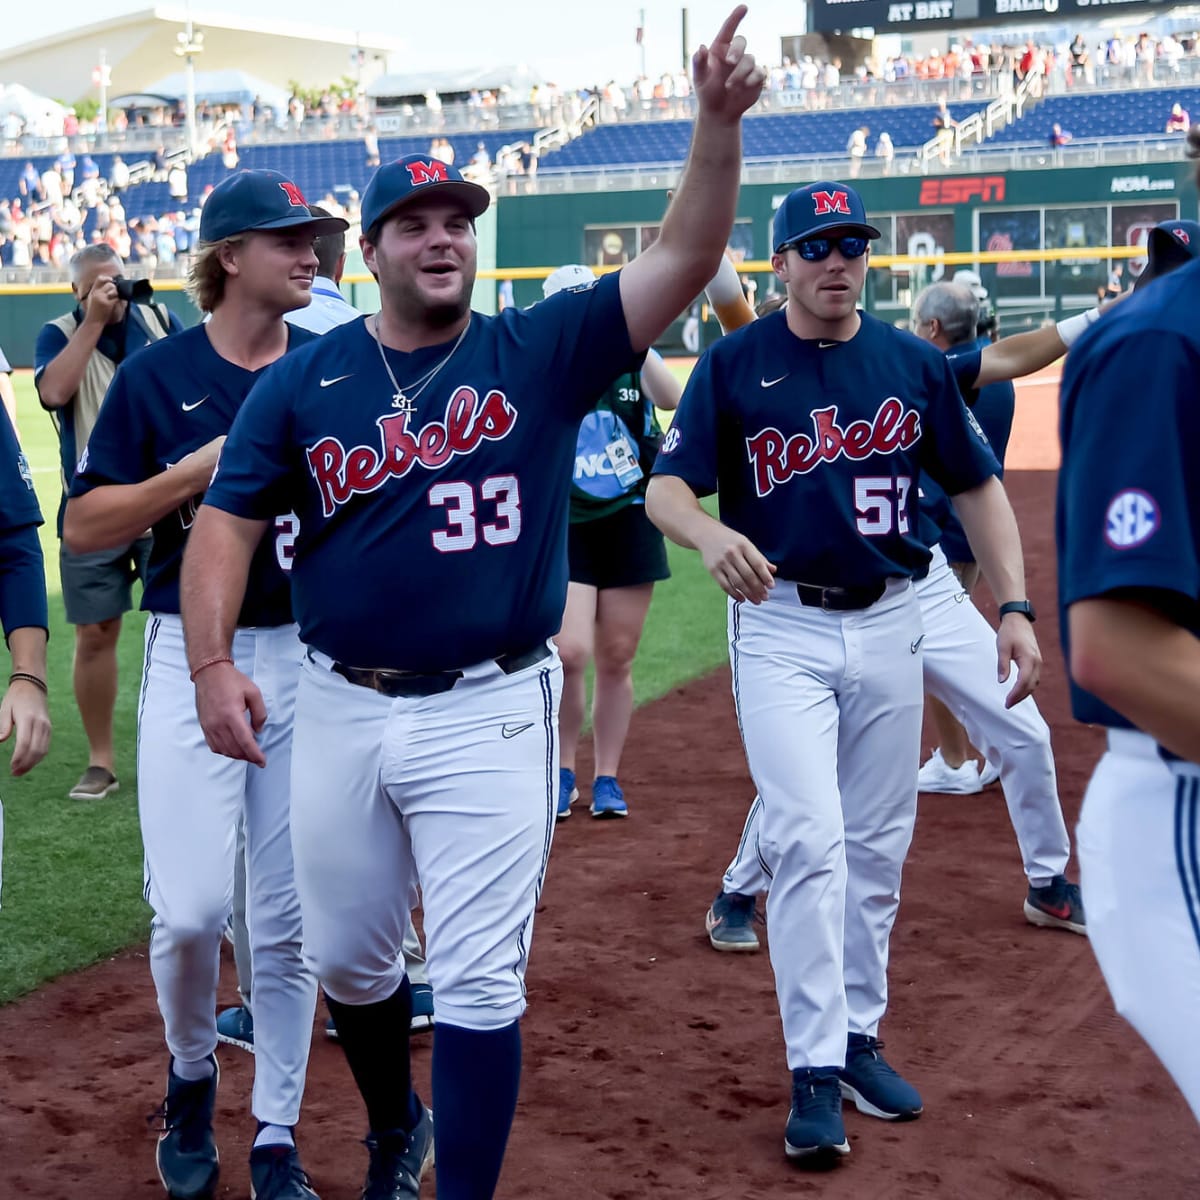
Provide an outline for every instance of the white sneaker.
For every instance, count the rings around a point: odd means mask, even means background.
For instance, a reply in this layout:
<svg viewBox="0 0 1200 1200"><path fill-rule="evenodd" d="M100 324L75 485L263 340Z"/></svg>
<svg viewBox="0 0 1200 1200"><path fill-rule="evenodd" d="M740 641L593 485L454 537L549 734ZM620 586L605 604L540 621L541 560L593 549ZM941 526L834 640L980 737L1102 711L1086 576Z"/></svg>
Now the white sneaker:
<svg viewBox="0 0 1200 1200"><path fill-rule="evenodd" d="M980 782L981 788L986 788L999 780L1000 776L1000 767L986 759L979 772Z"/></svg>
<svg viewBox="0 0 1200 1200"><path fill-rule="evenodd" d="M974 760L968 759L958 768L948 767L938 747L920 769L918 775L918 789L922 792L965 795L979 793L982 789L981 775Z"/></svg>

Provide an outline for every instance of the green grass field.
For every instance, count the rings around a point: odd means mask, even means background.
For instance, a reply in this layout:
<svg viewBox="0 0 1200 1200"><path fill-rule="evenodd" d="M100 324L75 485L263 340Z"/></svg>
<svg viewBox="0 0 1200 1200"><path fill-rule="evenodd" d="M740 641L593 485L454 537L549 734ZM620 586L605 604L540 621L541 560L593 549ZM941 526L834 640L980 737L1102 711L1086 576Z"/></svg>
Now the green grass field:
<svg viewBox="0 0 1200 1200"><path fill-rule="evenodd" d="M119 651L120 686L116 717L117 770L123 784L117 795L96 803L72 801L66 795L86 765L87 750L71 688L73 630L63 622L55 519L60 494L57 439L48 417L37 405L30 372L16 374L21 440L32 468L46 524L42 530L50 605L49 683L53 736L50 754L29 776L6 780L0 791L5 811L3 906L0 910L0 1004L60 974L89 965L147 937L149 910L142 899L141 846L136 813L135 728L142 653L143 616L135 611L126 618ZM694 553L670 547L672 579L657 587L635 671L636 698L641 704L725 661L725 601Z"/></svg>

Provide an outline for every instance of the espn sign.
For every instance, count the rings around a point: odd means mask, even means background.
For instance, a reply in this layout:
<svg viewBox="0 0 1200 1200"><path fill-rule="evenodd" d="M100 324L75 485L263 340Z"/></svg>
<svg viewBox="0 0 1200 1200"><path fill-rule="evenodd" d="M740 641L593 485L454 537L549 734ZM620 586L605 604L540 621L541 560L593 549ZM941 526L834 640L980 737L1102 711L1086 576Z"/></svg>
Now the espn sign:
<svg viewBox="0 0 1200 1200"><path fill-rule="evenodd" d="M919 204L923 206L960 204L976 200L983 202L1005 201L1005 178L1001 176L979 176L926 179L922 182L919 195Z"/></svg>

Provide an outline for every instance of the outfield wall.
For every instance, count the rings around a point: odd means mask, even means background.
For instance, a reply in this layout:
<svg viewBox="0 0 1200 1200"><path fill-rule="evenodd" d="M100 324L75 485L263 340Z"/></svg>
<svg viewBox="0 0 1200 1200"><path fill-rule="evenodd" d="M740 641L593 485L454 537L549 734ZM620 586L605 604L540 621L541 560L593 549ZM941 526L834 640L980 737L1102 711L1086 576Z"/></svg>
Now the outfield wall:
<svg viewBox="0 0 1200 1200"><path fill-rule="evenodd" d="M873 255L937 255L943 253L1046 251L1139 245L1152 225L1175 216L1198 217L1192 163L1035 170L963 175L909 176L860 180L856 185L883 236L873 247ZM480 223L480 268L503 277L505 268L547 269L571 261L611 267L628 261L655 239L666 204L665 191L631 191L503 197ZM978 269L1000 313L1002 330L1090 306L1116 260L1099 256L1060 261L1021 260L979 264ZM0 289L0 345L14 366L31 366L34 342L42 324L70 308L69 294L61 287ZM764 265L755 277L761 298L776 284L767 267L772 216L789 187L777 184L743 186L731 246L743 260ZM940 266L899 264L869 273L866 307L890 320L906 317L914 293L941 273ZM156 294L189 325L198 317L176 282L162 284ZM367 312L377 307L377 289L369 282L347 284L348 299ZM542 296L540 278L517 279L512 282L514 303L527 306ZM498 284L481 277L474 298L475 307L494 312ZM682 322L676 322L664 340L665 349L682 349ZM1140 260L1132 259L1126 270L1135 274Z"/></svg>

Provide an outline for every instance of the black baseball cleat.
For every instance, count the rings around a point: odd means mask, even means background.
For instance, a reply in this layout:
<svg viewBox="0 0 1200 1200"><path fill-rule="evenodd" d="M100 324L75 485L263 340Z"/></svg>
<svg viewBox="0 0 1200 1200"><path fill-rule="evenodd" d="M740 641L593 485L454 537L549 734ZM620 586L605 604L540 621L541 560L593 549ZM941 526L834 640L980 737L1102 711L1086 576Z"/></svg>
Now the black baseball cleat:
<svg viewBox="0 0 1200 1200"><path fill-rule="evenodd" d="M219 1068L214 1055L209 1055L214 1071L210 1077L197 1081L183 1081L173 1071L174 1058L169 1066L167 1092L163 1105L156 1115L162 1118L164 1126L156 1147L156 1162L161 1182L171 1200L210 1200L215 1195L219 1172L219 1157L212 1130L213 1112L219 1077Z"/></svg>
<svg viewBox="0 0 1200 1200"><path fill-rule="evenodd" d="M430 1110L422 1105L421 1117L412 1131L397 1130L382 1134L371 1133L364 1142L371 1154L366 1182L360 1200L414 1200L420 1195L420 1180L434 1163L433 1117Z"/></svg>
<svg viewBox="0 0 1200 1200"><path fill-rule="evenodd" d="M295 1145L280 1144L269 1144L250 1150L251 1200L320 1200L302 1166Z"/></svg>

